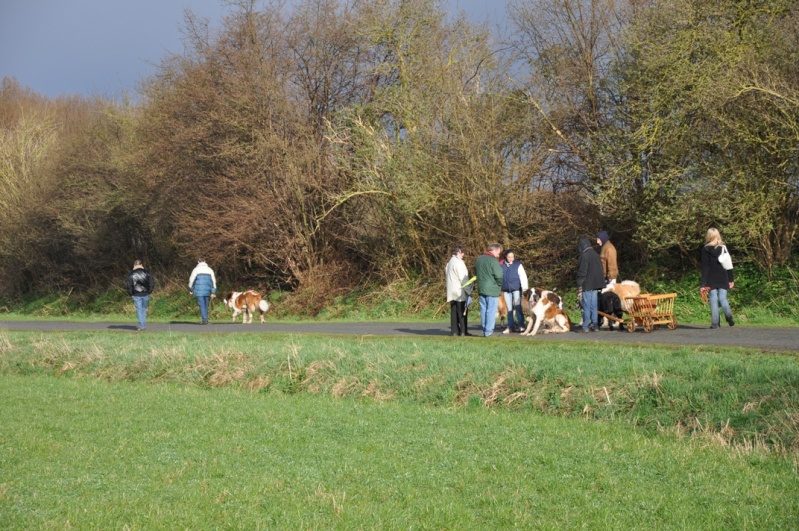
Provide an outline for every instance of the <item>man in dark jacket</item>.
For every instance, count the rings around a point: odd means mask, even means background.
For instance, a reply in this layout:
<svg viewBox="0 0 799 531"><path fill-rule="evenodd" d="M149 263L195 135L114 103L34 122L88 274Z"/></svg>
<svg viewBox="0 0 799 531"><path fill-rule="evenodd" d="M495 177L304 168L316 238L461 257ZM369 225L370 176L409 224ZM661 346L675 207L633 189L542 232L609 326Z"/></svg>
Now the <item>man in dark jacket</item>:
<svg viewBox="0 0 799 531"><path fill-rule="evenodd" d="M605 277L600 256L593 248L590 241L586 236L578 239L578 269L576 279L578 290L582 292L582 332L599 331L598 318L598 292L606 286Z"/></svg>
<svg viewBox="0 0 799 531"><path fill-rule="evenodd" d="M146 328L146 318L149 301L149 297L154 288L154 280L149 270L144 268L141 260L135 260L132 270L128 273L126 281L127 294L131 295L137 312L138 324L137 330L141 331Z"/></svg>

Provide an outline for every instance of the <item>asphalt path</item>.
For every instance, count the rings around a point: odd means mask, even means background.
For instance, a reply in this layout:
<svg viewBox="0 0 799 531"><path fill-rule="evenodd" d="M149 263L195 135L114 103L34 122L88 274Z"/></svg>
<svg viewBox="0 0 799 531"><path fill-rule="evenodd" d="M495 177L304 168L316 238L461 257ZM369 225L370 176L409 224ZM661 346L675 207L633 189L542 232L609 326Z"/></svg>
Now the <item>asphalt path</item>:
<svg viewBox="0 0 799 531"><path fill-rule="evenodd" d="M165 323L148 323L146 331L136 332L136 323L112 322L29 321L0 321L0 330L57 331L76 331L97 330L152 334L169 332L192 333L268 333L321 334L365 336L449 337L449 323L331 322L307 323L300 324L273 322L247 324L224 322L213 322L204 326L198 322L176 321ZM482 337L477 326L469 327L473 337L451 338L455 340L484 342L507 341L547 342L560 341L586 341L595 343L644 344L699 346L739 347L759 351L799 352L799 327L755 327L739 326L710 329L706 326L692 325L680 325L673 331L664 326L647 334L640 327L633 333L617 330L588 333L543 334L539 332L535 337L524 337L517 334L502 334L499 329L489 338Z"/></svg>

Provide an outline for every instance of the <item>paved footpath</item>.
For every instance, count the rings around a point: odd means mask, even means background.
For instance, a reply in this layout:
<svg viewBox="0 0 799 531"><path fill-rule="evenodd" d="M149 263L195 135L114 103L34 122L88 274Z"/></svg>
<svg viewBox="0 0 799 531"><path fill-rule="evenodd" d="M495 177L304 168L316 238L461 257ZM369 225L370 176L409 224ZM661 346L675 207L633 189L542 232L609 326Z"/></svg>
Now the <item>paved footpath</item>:
<svg viewBox="0 0 799 531"><path fill-rule="evenodd" d="M489 338L480 337L477 326L469 328L474 337L451 338L466 341L588 341L598 343L682 345L701 345L745 348L761 351L786 351L799 353L799 327L748 327L739 325L712 330L705 326L693 325L681 325L675 330L668 330L665 326L646 334L640 327L633 333L615 330L590 333L539 334L534 337L523 337L517 334L502 334L499 330ZM276 322L256 323L249 325L220 322L202 326L197 322L175 322L165 323L148 323L146 333L180 332L185 333L239 333L243 332L332 334L366 336L415 336L440 337L449 336L449 323L439 323L327 322L297 324ZM135 323L108 322L28 321L0 321L0 330L59 331L101 330L137 333Z"/></svg>

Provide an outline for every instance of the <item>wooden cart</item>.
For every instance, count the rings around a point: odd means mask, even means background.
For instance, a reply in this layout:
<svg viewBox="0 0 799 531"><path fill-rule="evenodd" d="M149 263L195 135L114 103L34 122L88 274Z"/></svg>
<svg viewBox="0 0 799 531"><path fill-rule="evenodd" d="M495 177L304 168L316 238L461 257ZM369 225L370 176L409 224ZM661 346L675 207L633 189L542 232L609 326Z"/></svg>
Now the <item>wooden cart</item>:
<svg viewBox="0 0 799 531"><path fill-rule="evenodd" d="M637 326L643 326L644 332L648 333L657 328L662 324L666 324L671 331L677 328L677 321L674 311L674 305L677 293L667 294L644 294L626 299L628 308L625 312L629 316L625 319L621 319L603 312L598 312L604 317L612 321L619 322L621 326L626 326L629 333L634 332Z"/></svg>
<svg viewBox="0 0 799 531"><path fill-rule="evenodd" d="M636 297L626 299L630 303L628 312L629 318L626 323L627 328L629 332L634 332L637 326L642 326L645 332L650 332L658 327L662 324L666 324L671 331L677 328L677 320L674 311L674 305L677 293L670 293L668 294L642 294Z"/></svg>

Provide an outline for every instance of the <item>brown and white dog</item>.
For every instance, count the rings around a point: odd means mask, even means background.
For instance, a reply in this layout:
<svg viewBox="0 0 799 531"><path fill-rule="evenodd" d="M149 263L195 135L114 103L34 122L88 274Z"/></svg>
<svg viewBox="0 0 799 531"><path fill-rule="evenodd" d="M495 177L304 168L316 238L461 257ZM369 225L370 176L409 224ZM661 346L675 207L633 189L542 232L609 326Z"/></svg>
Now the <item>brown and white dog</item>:
<svg viewBox="0 0 799 531"><path fill-rule="evenodd" d="M505 328L505 324L507 320L508 313L508 309L504 298L504 294L501 293L498 299L497 316L499 320L501 328Z"/></svg>
<svg viewBox="0 0 799 531"><path fill-rule="evenodd" d="M520 335L534 336L542 325L547 326L543 333L563 333L571 331L571 323L568 315L563 312L561 297L552 291L532 288L523 293L522 305L526 315L527 327Z"/></svg>
<svg viewBox="0 0 799 531"><path fill-rule="evenodd" d="M257 291L251 290L243 292L230 292L224 300L225 306L233 310L233 316L232 321L235 322L238 315L243 313L243 324L251 324L253 313L256 309L260 312L260 321L264 324L264 315L269 309L269 304Z"/></svg>
<svg viewBox="0 0 799 531"><path fill-rule="evenodd" d="M626 280L619 283L610 284L600 292L603 293L613 292L618 295L621 302L622 309L625 311L629 311L631 304L626 298L639 296L641 292L639 284L636 281Z"/></svg>

